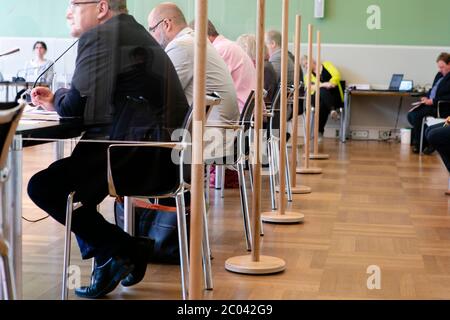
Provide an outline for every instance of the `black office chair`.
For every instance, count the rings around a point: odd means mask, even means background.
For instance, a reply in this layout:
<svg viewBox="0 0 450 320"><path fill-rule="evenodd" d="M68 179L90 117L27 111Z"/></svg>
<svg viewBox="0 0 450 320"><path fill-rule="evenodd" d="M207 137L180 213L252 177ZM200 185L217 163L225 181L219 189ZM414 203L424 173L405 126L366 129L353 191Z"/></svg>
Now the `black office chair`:
<svg viewBox="0 0 450 320"><path fill-rule="evenodd" d="M15 103L1 103L0 106L0 190L1 202L0 223L2 223L0 231L0 261L1 297L6 300L15 299L15 294L16 290L14 281L13 270L11 267L9 259L9 251L7 243L3 237L4 230L3 229L3 222L6 216L6 211L7 211L5 194L4 190L4 186L9 176L7 164L9 149L25 105L21 103L18 107Z"/></svg>

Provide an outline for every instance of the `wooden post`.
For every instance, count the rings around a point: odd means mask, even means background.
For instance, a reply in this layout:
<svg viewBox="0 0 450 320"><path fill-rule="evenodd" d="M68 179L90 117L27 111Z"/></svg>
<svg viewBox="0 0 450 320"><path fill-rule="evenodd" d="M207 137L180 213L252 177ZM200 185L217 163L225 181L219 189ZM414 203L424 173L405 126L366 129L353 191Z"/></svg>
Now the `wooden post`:
<svg viewBox="0 0 450 320"><path fill-rule="evenodd" d="M194 71L194 98L193 121L192 154L191 200L190 247L189 297L190 300L197 300L202 298L202 264L202 250L203 218L202 214L204 206L204 172L203 149L203 133L205 119L206 73L206 66L207 24L208 0L196 0L195 52Z"/></svg>
<svg viewBox="0 0 450 320"><path fill-rule="evenodd" d="M296 171L297 169L298 139L298 118L300 91L300 87L299 89L301 78L300 80L301 70L301 63L300 65L301 57L301 16L297 14L296 19L296 28L294 44L295 48L295 61L294 90L293 107L292 130L292 149L290 167L290 176L292 187L291 189L293 194L304 194L311 193L311 188L306 186L297 185L297 175Z"/></svg>
<svg viewBox="0 0 450 320"><path fill-rule="evenodd" d="M277 212L268 212L262 214L262 220L265 222L278 223L298 223L303 222L304 218L303 214L295 212L286 212L286 181L285 177L286 167L286 144L287 110L288 96L287 98L288 74L288 55L289 7L289 0L283 0L282 29L282 42L281 81L280 119L280 141L279 164L279 194L279 207Z"/></svg>
<svg viewBox="0 0 450 320"><path fill-rule="evenodd" d="M297 169L297 173L302 174L318 174L322 173L322 169L310 167L310 147L311 127L310 123L311 119L311 87L312 89L311 80L312 70L313 38L313 27L310 23L308 26L308 65L307 72L306 104L306 113L305 128L306 133L305 152L304 156L305 164L303 167Z"/></svg>
<svg viewBox="0 0 450 320"><path fill-rule="evenodd" d="M260 219L261 197L261 146L262 124L264 105L263 95L264 81L264 44L265 14L265 0L258 0L257 5L258 9L257 28L257 79L254 118L255 125L254 144L255 151L254 162L254 185L252 213L253 250L251 255L234 257L227 260L224 267L229 271L239 273L256 275L277 273L283 271L286 266L285 262L281 259L275 257L263 256L260 255Z"/></svg>
<svg viewBox="0 0 450 320"><path fill-rule="evenodd" d="M323 160L329 159L329 154L319 154L319 144L318 139L319 131L320 107L320 85L321 83L320 78L322 66L321 59L321 35L320 31L317 31L317 40L316 38L317 46L316 69L315 97L315 102L314 135L314 149L313 154L310 155L310 159Z"/></svg>

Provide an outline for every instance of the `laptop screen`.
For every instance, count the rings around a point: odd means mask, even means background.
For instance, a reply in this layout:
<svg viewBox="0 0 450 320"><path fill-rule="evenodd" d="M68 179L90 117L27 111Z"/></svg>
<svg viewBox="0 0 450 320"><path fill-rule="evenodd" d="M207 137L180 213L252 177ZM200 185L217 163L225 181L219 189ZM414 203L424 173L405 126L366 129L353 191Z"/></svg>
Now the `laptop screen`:
<svg viewBox="0 0 450 320"><path fill-rule="evenodd" d="M399 90L400 91L406 91L406 92L414 90L413 89L413 81L411 80L403 80L401 83Z"/></svg>
<svg viewBox="0 0 450 320"><path fill-rule="evenodd" d="M392 77L391 82L389 88L389 90L393 90L398 91L400 88L400 86L404 76L403 74L394 74Z"/></svg>

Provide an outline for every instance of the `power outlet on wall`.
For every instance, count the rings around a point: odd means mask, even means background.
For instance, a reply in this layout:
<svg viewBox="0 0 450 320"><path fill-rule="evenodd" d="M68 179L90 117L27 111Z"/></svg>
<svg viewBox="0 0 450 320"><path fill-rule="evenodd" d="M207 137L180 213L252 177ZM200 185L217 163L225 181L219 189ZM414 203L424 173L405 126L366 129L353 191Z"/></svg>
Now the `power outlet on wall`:
<svg viewBox="0 0 450 320"><path fill-rule="evenodd" d="M369 137L369 131L365 130L355 130L351 132L351 135L352 139L368 139Z"/></svg>
<svg viewBox="0 0 450 320"><path fill-rule="evenodd" d="M379 139L382 140L386 140L390 138L391 136L391 132L389 131L384 130L380 130L379 133Z"/></svg>

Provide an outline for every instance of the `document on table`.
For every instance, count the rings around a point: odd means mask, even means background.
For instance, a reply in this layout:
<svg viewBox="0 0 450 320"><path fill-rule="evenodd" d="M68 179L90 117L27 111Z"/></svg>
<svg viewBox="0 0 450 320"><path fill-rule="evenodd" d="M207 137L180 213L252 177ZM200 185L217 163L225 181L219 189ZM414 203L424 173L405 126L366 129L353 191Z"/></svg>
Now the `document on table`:
<svg viewBox="0 0 450 320"><path fill-rule="evenodd" d="M50 111L43 109L39 107L32 107L28 105L27 105L24 110L23 114L22 115L22 119L27 120L35 120L54 121L58 121L60 120L60 116L58 115L56 111Z"/></svg>

